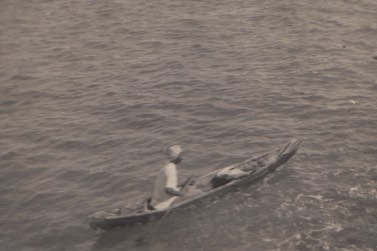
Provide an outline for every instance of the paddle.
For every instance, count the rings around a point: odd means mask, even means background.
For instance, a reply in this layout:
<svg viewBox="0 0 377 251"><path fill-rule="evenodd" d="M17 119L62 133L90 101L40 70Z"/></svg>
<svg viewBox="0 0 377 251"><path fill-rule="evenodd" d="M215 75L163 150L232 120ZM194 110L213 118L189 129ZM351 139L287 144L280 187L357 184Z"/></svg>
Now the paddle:
<svg viewBox="0 0 377 251"><path fill-rule="evenodd" d="M144 243L148 242L152 237L162 223L167 217L172 209L175 202L174 200L171 205L166 210L163 214L163 215L159 221L152 230L153 231L150 231L147 237L143 237L143 236L135 240L135 241L138 245L142 245ZM193 178L191 175L183 184L181 190L182 191L184 195L186 193L189 186L190 185Z"/></svg>

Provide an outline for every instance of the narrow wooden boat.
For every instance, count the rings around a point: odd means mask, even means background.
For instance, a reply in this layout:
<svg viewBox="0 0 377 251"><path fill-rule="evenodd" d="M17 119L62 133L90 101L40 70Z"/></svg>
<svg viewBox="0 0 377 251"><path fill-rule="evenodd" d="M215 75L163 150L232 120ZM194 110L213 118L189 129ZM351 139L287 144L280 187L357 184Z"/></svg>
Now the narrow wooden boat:
<svg viewBox="0 0 377 251"><path fill-rule="evenodd" d="M223 168L212 171L206 175L196 178L194 183L187 188L197 192L191 194L189 191L187 196L180 197L170 208L162 210L149 210L147 205L148 199L131 209L125 208L108 212L103 211L94 213L88 217L89 224L94 229L110 230L111 228L135 225L162 218L167 213L176 212L194 205L200 204L211 198L216 197L241 187L249 185L269 174L288 161L296 152L300 144L300 140L291 140L283 146L271 151L256 155L239 163L233 165L225 168L237 168L248 173L248 175L241 178L220 184L214 184L214 178Z"/></svg>

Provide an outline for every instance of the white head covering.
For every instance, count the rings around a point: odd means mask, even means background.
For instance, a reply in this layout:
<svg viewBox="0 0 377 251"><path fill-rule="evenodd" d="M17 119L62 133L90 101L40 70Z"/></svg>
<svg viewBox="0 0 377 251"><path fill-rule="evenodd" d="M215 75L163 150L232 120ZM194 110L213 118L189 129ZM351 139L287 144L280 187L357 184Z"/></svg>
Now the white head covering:
<svg viewBox="0 0 377 251"><path fill-rule="evenodd" d="M169 147L168 147L166 152L167 156L170 161L173 161L180 157L180 156L182 152L182 148L178 145L174 145Z"/></svg>

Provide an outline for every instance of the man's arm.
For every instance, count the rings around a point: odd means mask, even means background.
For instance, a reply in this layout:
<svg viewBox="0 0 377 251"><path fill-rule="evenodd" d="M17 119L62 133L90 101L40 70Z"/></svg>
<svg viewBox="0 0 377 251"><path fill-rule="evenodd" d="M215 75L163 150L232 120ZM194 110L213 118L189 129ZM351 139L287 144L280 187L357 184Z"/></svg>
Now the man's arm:
<svg viewBox="0 0 377 251"><path fill-rule="evenodd" d="M170 187L166 187L165 190L166 192L174 196L182 196L185 194L175 189Z"/></svg>

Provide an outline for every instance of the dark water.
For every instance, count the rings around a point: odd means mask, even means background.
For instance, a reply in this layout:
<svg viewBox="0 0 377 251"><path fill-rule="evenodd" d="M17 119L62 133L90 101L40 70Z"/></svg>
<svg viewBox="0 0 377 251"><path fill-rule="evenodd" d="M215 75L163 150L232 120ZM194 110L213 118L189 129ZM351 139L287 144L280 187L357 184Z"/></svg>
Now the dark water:
<svg viewBox="0 0 377 251"><path fill-rule="evenodd" d="M340 250L376 250L377 216L377 73L377 2L373 0L293 1L257 1L235 0L228 1L128 0L93 1L3 0L0 4L1 22L0 35L0 166L0 242L1 250L53 251L60 250ZM95 211L135 202L150 194L155 175L163 162L162 150L167 144L180 143L187 151L180 175L201 174L247 157L252 153L272 148L292 138L304 140L299 152L289 163L265 180L201 207L168 217L146 242L134 241L150 232L151 226L111 231L101 235L90 229L85 221L86 216Z"/></svg>

